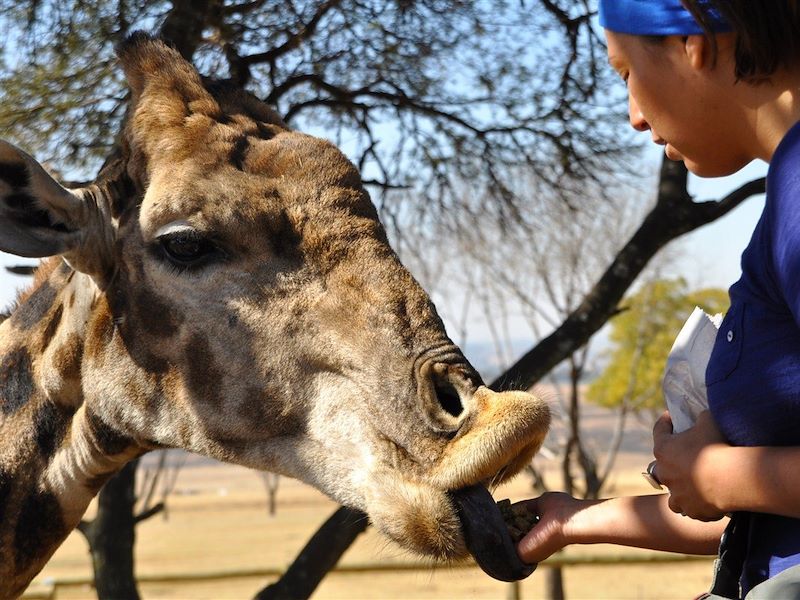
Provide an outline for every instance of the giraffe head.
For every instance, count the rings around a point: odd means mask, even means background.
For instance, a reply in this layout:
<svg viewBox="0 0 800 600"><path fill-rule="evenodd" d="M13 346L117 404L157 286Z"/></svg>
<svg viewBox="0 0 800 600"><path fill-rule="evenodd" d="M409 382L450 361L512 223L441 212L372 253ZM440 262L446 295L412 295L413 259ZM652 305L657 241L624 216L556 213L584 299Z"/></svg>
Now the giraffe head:
<svg viewBox="0 0 800 600"><path fill-rule="evenodd" d="M144 35L134 35L118 51L131 89L131 106L119 154L88 188L69 190L56 183L30 156L8 144L0 143L0 250L31 257L61 255L66 304L83 306L62 316L81 321L74 343L80 345L79 366L70 379L62 372L47 377L48 393L80 406L109 454L163 447L177 447L256 468L275 471L306 481L342 503L365 510L377 527L409 550L448 560L491 545L473 523L484 511L496 520L484 489L519 471L542 443L550 418L546 405L525 392L491 392L449 338L428 296L396 259L355 167L330 143L288 129L275 112L250 95L224 83L205 81L172 48ZM517 555L500 557L511 565Z"/></svg>

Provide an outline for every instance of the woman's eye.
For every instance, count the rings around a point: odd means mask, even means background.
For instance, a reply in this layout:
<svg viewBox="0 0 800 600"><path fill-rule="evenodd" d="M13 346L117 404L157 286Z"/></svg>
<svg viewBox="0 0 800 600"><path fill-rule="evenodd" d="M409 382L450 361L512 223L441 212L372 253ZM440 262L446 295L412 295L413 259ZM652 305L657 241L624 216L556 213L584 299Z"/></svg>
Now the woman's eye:
<svg viewBox="0 0 800 600"><path fill-rule="evenodd" d="M200 266L215 255L219 253L214 244L195 232L178 232L163 236L159 240L162 251L166 258L180 267L187 267Z"/></svg>

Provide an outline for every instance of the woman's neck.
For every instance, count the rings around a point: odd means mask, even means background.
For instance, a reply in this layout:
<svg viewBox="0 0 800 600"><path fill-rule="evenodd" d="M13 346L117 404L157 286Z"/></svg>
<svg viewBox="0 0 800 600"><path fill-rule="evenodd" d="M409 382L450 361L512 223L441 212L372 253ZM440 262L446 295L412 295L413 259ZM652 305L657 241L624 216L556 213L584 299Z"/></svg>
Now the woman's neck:
<svg viewBox="0 0 800 600"><path fill-rule="evenodd" d="M800 68L792 71L780 71L772 76L768 81L757 83L740 82L736 86L748 86L742 90L746 105L753 106L750 110L751 118L752 144L754 157L770 162L780 142L786 134L800 119Z"/></svg>

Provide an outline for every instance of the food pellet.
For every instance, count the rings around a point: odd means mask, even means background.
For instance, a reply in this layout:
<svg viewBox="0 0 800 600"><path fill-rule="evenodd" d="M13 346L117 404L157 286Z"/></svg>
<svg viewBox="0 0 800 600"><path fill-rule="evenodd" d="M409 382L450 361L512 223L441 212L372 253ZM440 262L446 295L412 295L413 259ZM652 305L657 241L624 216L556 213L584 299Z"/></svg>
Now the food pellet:
<svg viewBox="0 0 800 600"><path fill-rule="evenodd" d="M497 505L506 524L512 539L516 544L528 533L539 520L539 516L529 510L527 503L523 502L512 504L509 499L504 499L497 502Z"/></svg>

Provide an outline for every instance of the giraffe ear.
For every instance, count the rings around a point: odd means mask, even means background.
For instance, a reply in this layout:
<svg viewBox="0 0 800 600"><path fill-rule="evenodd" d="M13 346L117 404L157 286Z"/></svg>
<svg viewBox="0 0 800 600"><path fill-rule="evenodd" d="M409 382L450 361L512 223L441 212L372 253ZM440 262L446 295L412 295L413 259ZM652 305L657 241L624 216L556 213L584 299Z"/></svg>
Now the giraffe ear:
<svg viewBox="0 0 800 600"><path fill-rule="evenodd" d="M206 89L197 70L175 50L160 40L142 32L135 32L117 47L117 54L131 91L131 107L126 129L126 134L134 154L143 153L150 168L155 161L171 162L192 152L212 124L223 117L219 104Z"/></svg>
<svg viewBox="0 0 800 600"><path fill-rule="evenodd" d="M91 208L80 192L66 189L53 179L35 159L9 143L0 140L0 250L24 257L41 257L63 254L77 269L94 274L98 269L98 257L87 256L98 246L88 242L99 237L103 238L102 232L95 231L98 227L98 211Z"/></svg>

